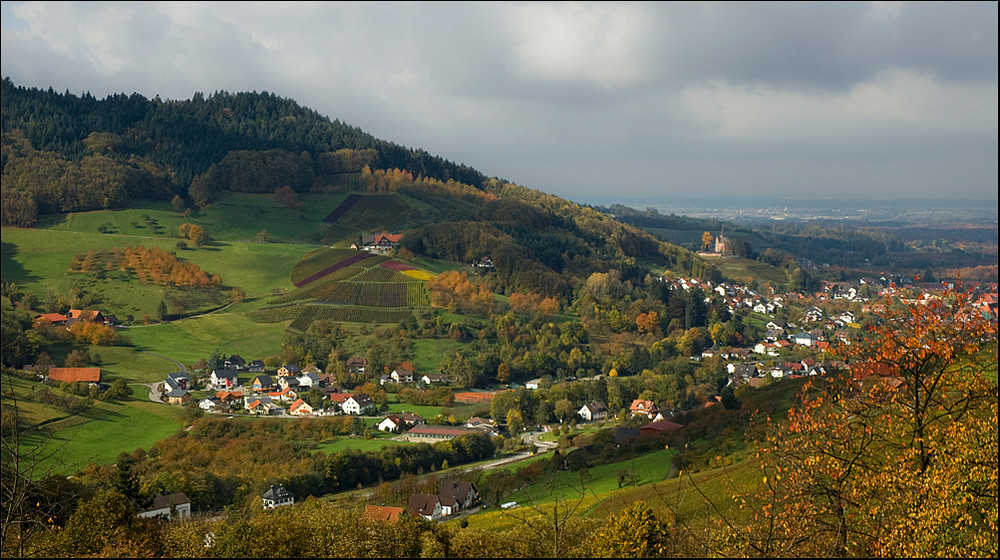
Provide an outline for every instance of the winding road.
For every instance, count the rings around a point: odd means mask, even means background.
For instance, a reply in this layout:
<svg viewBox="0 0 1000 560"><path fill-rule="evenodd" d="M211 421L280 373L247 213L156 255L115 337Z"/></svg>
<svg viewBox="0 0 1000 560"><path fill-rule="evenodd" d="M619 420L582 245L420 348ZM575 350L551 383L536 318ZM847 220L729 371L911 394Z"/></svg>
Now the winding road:
<svg viewBox="0 0 1000 560"><path fill-rule="evenodd" d="M154 402L162 403L161 396L161 392L159 388L163 383L149 383L145 384L149 389L149 399ZM140 351L143 353L171 362L175 364L179 368L178 373L187 373L186 366L180 362L171 358L149 351Z"/></svg>

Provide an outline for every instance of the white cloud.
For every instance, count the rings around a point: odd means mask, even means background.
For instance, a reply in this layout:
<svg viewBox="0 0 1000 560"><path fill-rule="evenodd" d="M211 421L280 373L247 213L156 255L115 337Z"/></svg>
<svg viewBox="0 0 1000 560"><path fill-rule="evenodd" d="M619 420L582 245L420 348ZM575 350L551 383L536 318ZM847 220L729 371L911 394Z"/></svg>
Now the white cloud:
<svg viewBox="0 0 1000 560"><path fill-rule="evenodd" d="M616 192L731 189L792 189L810 175L815 182L845 181L842 193L857 185L884 185L902 194L953 173L957 191L995 198L997 158L997 3L737 3L167 2L3 3L2 73L21 85L102 96L120 92L185 99L197 91L271 91L380 137L563 196L612 188Z"/></svg>

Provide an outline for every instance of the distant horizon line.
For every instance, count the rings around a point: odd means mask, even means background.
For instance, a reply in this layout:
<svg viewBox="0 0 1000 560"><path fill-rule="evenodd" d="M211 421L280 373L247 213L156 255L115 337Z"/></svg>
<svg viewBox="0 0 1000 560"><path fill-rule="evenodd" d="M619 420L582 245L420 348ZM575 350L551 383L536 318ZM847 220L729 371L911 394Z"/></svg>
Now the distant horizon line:
<svg viewBox="0 0 1000 560"><path fill-rule="evenodd" d="M995 211L998 204L998 199L949 197L945 198L927 197L871 198L785 198L778 196L762 196L690 197L661 196L620 197L596 196L598 197L578 197L586 200L585 204L607 206L618 204L639 210L649 207L663 206L680 207L694 205L699 207L728 208L742 207L759 208L776 208L780 207L795 208L835 208L878 207L888 205L895 207L917 207L931 205L948 208L993 206Z"/></svg>

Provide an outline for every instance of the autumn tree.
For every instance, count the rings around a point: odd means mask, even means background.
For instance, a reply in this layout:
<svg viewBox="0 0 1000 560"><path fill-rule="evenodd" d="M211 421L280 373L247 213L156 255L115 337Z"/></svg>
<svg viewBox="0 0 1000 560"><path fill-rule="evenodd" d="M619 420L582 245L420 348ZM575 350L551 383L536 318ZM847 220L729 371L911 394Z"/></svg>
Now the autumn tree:
<svg viewBox="0 0 1000 560"><path fill-rule="evenodd" d="M207 239L207 234L204 227L190 223L183 223L179 228L179 233L181 237L191 240L195 245L195 246L200 248L205 242Z"/></svg>
<svg viewBox="0 0 1000 560"><path fill-rule="evenodd" d="M667 550L670 537L670 523L658 518L650 507L644 501L636 501L622 511L610 517L606 526L589 541L591 555L596 558L643 558L663 556Z"/></svg>
<svg viewBox="0 0 1000 560"><path fill-rule="evenodd" d="M713 241L713 237L711 233L707 231L705 231L702 236L702 251L710 248Z"/></svg>
<svg viewBox="0 0 1000 560"><path fill-rule="evenodd" d="M869 557L960 556L997 556L997 382L996 326L971 307L968 293L946 293L943 297L917 303L887 302L887 309L862 340L841 352L853 362L850 373L812 383L783 423L775 427L762 450L762 487L743 504L756 513L738 540L737 548L721 552L769 556L862 556Z"/></svg>

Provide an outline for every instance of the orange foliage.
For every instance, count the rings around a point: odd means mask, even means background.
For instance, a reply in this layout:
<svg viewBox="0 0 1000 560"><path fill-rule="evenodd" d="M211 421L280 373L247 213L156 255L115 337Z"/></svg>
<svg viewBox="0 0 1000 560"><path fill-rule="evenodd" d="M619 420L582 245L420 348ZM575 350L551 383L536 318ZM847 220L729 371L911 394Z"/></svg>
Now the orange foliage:
<svg viewBox="0 0 1000 560"><path fill-rule="evenodd" d="M864 359L867 367L839 378L818 380L809 387L782 425L775 427L762 449L762 476L759 491L742 502L754 515L737 540L740 548L722 553L782 556L996 557L997 551L997 383L996 324L973 310L968 293L948 293L938 299L905 305L887 301L884 313L863 341L841 350L848 359Z"/></svg>
<svg viewBox="0 0 1000 560"><path fill-rule="evenodd" d="M445 307L452 310L462 310L478 312L485 312L491 310L494 302L492 293L484 286L478 286L470 280L465 272L453 271L447 271L427 281L431 293L431 304L438 307Z"/></svg>
<svg viewBox="0 0 1000 560"><path fill-rule="evenodd" d="M166 285L187 286L199 289L222 286L222 278L217 275L210 276L196 264L179 260L174 254L159 248L148 248L140 246L135 248L127 247L123 249L116 248L112 251L103 250L82 256L77 254L69 270L85 272L89 271L84 265L97 268L96 263L101 263L99 268L106 269L110 267L133 272L141 283L150 283L158 285Z"/></svg>

